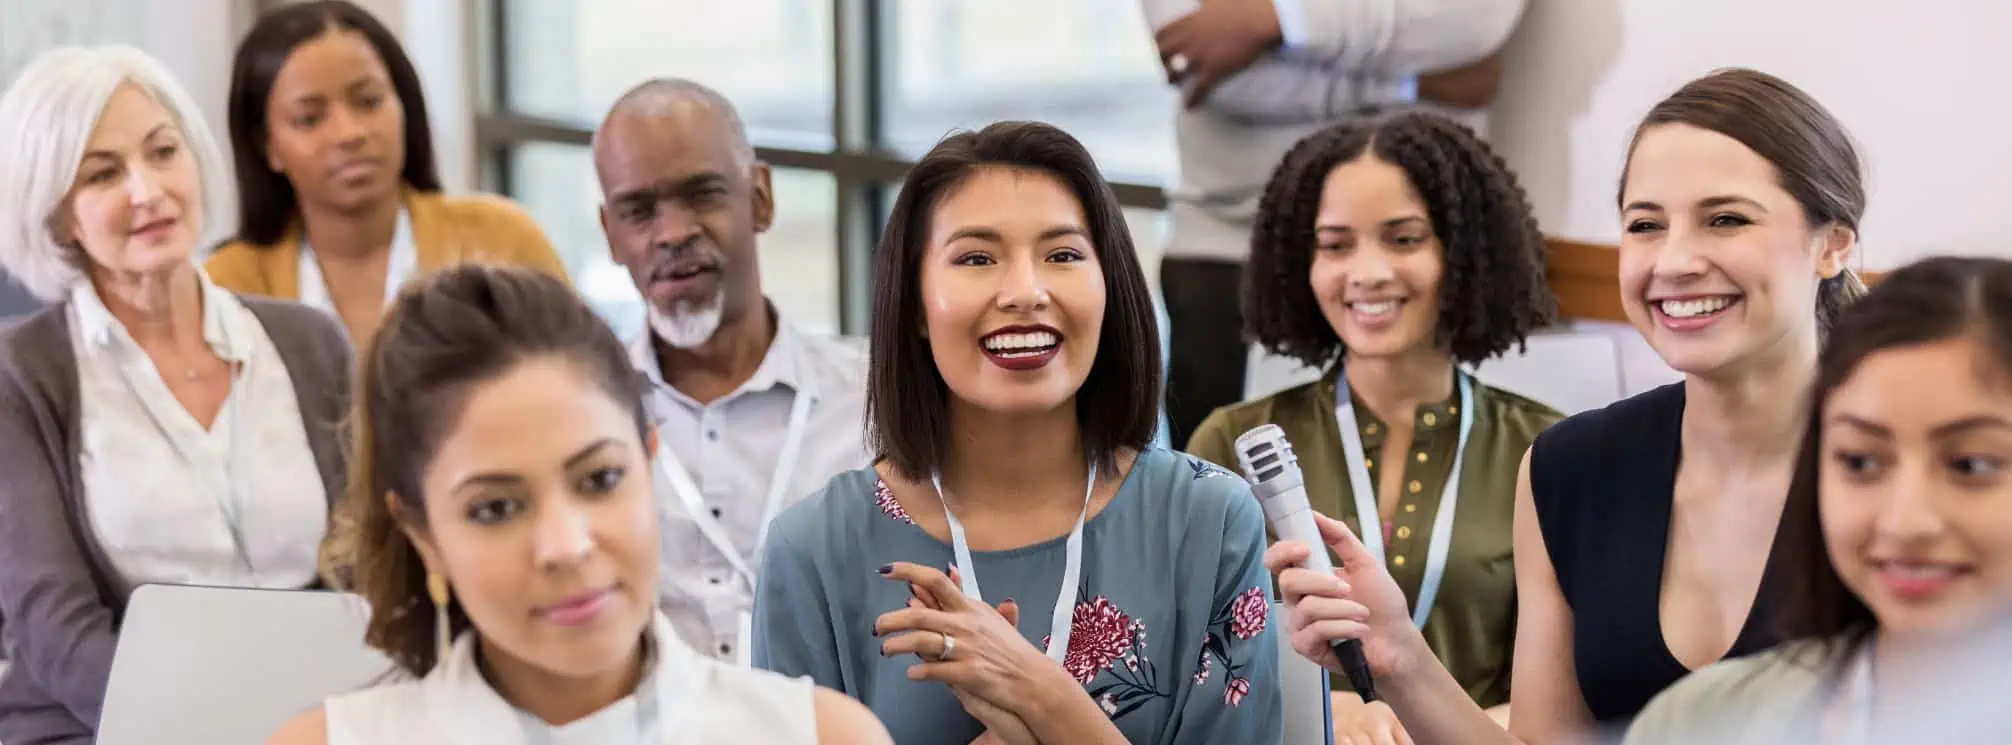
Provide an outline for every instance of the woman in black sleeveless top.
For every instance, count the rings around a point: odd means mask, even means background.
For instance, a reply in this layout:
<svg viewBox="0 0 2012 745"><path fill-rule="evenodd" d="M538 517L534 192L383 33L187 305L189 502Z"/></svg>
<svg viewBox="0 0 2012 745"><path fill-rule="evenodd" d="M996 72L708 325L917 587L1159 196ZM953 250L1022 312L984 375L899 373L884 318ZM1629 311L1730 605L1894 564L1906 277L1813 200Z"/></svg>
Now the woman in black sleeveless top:
<svg viewBox="0 0 2012 745"><path fill-rule="evenodd" d="M1571 612L1572 658L1587 712L1601 725L1623 724L1664 688L1690 672L1666 644L1662 620L1662 586L1680 461L1686 384L1676 382L1559 423L1536 439L1529 456L1529 488L1558 589ZM1770 572L1763 577L1752 608L1726 656L1736 657L1765 650L1778 641L1767 616L1780 592Z"/></svg>
<svg viewBox="0 0 2012 745"><path fill-rule="evenodd" d="M1864 290L1847 266L1866 199L1858 158L1840 124L1801 90L1761 72L1727 69L1692 82L1653 108L1636 132L1621 181L1620 299L1633 325L1684 381L1567 419L1539 436L1523 462L1514 526L1518 608L1509 733L1494 724L1439 667L1406 617L1402 594L1342 524L1322 519L1322 531L1344 566L1340 581L1295 567L1310 549L1294 542L1278 543L1267 556L1291 607L1286 623L1297 651L1338 671L1329 641L1358 638L1382 693L1418 744L1552 743L1624 725L1651 697L1689 672L1724 656L1751 653L1773 643L1765 613L1773 590L1764 576L1802 429L1821 334L1840 308Z"/></svg>

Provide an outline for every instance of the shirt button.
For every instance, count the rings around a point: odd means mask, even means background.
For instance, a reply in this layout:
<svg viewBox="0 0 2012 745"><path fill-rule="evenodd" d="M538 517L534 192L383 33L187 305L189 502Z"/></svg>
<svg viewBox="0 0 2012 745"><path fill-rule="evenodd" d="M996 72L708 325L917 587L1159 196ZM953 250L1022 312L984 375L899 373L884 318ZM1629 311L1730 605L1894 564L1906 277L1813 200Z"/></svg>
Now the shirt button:
<svg viewBox="0 0 2012 745"><path fill-rule="evenodd" d="M732 654L732 645L728 643L722 642L717 647L718 651L721 656L726 656Z"/></svg>
<svg viewBox="0 0 2012 745"><path fill-rule="evenodd" d="M721 518L723 515L723 509L717 506L711 508L710 511L714 518Z"/></svg>
<svg viewBox="0 0 2012 745"><path fill-rule="evenodd" d="M1401 526L1396 531L1396 536L1400 539L1408 539L1411 534L1411 528L1408 526Z"/></svg>
<svg viewBox="0 0 2012 745"><path fill-rule="evenodd" d="M1435 414L1431 412L1426 412L1422 418L1423 423L1428 427L1436 425L1437 418Z"/></svg>
<svg viewBox="0 0 2012 745"><path fill-rule="evenodd" d="M1374 469L1374 462L1372 458L1365 458L1364 463L1366 469Z"/></svg>
<svg viewBox="0 0 2012 745"><path fill-rule="evenodd" d="M709 441L717 441L719 438L719 432L715 429L709 429L706 434Z"/></svg>
<svg viewBox="0 0 2012 745"><path fill-rule="evenodd" d="M1413 479L1407 486L1408 493L1416 494L1422 492L1422 482Z"/></svg>
<svg viewBox="0 0 2012 745"><path fill-rule="evenodd" d="M1417 462L1422 464L1428 462L1429 457L1426 452L1421 451L1416 454L1415 458Z"/></svg>
<svg viewBox="0 0 2012 745"><path fill-rule="evenodd" d="M1403 567L1406 562L1405 556L1399 555L1392 558L1392 564L1397 567Z"/></svg>
<svg viewBox="0 0 2012 745"><path fill-rule="evenodd" d="M713 585L720 585L724 582L723 578L717 576L713 576L708 578L709 583Z"/></svg>
<svg viewBox="0 0 2012 745"><path fill-rule="evenodd" d="M1404 504L1404 511L1407 513L1411 513L1416 511L1416 504Z"/></svg>
<svg viewBox="0 0 2012 745"><path fill-rule="evenodd" d="M1379 429L1377 423L1371 423L1364 426L1364 433L1370 435L1376 435Z"/></svg>

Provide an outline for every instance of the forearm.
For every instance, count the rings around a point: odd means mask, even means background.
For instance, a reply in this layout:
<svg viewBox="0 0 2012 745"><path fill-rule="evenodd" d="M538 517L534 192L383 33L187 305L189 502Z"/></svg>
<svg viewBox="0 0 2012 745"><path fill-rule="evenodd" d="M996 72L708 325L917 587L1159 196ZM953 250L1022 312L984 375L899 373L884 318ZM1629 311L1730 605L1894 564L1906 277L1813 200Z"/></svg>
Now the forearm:
<svg viewBox="0 0 2012 745"><path fill-rule="evenodd" d="M1112 720L1076 681L1064 675L1054 684L1044 685L1030 710L1019 713L1039 742L1058 745L1129 745L1128 741Z"/></svg>
<svg viewBox="0 0 2012 745"><path fill-rule="evenodd" d="M1485 709L1490 719L1506 730L1509 728L1510 720L1510 705L1506 703Z"/></svg>
<svg viewBox="0 0 2012 745"><path fill-rule="evenodd" d="M1414 742L1420 745L1521 745L1489 713L1474 702L1451 674L1441 665L1433 663L1406 675L1378 679L1378 692L1397 714ZM1429 654L1419 659L1433 660Z"/></svg>
<svg viewBox="0 0 2012 745"><path fill-rule="evenodd" d="M1264 124L1306 124L1325 123L1356 115L1369 110L1412 102L1415 97L1407 80L1363 77L1335 69L1317 67L1277 58L1266 58L1221 82L1204 100L1203 106L1223 116L1240 121Z"/></svg>

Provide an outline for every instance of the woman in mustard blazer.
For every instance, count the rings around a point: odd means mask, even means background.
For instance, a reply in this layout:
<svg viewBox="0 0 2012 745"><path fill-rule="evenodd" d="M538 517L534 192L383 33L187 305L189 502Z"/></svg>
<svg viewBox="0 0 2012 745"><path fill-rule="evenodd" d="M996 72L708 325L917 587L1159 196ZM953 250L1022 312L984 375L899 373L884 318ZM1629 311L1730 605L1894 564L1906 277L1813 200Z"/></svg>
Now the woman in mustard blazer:
<svg viewBox="0 0 2012 745"><path fill-rule="evenodd" d="M215 249L205 265L214 282L234 291L294 299L337 315L353 339L365 339L398 287L414 275L470 260L529 266L565 278L565 269L548 239L521 207L495 196L450 197L442 194L420 84L414 67L391 33L367 12L347 1L288 4L263 15L236 51L228 115L238 183L241 226L237 238Z"/></svg>

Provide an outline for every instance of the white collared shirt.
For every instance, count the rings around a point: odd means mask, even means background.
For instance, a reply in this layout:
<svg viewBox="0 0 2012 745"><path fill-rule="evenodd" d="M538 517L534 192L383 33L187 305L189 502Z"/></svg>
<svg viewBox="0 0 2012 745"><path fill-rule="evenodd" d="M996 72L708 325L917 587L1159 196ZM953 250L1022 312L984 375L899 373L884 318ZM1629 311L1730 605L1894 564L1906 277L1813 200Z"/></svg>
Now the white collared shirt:
<svg viewBox="0 0 2012 745"><path fill-rule="evenodd" d="M865 354L845 340L806 335L779 318L775 337L756 373L735 391L705 406L666 384L649 333L631 345L632 362L653 384L646 406L659 434L659 446L676 455L747 565L758 569L757 539L793 404L799 394L813 397L798 458L784 495L785 507L819 490L834 476L872 463L865 433ZM703 535L659 467L652 473L662 518L660 587L661 605L680 635L699 651L725 661L740 655L740 615L752 609L752 588L738 576L734 565Z"/></svg>
<svg viewBox="0 0 2012 745"><path fill-rule="evenodd" d="M231 293L218 290L198 268L203 306L203 335L212 349L239 370L227 399L207 431L174 396L155 366L87 282L72 291L73 352L77 357L82 427L80 462L88 523L113 567L126 582L286 588L305 586L315 578L317 548L327 529L327 491L308 441L291 377L262 324Z"/></svg>
<svg viewBox="0 0 2012 745"><path fill-rule="evenodd" d="M418 252L413 240L408 212L400 210L389 250L383 299L386 305L395 299L399 290L407 280L418 273ZM300 240L298 274L299 302L334 315L339 315L313 249L303 234Z"/></svg>

